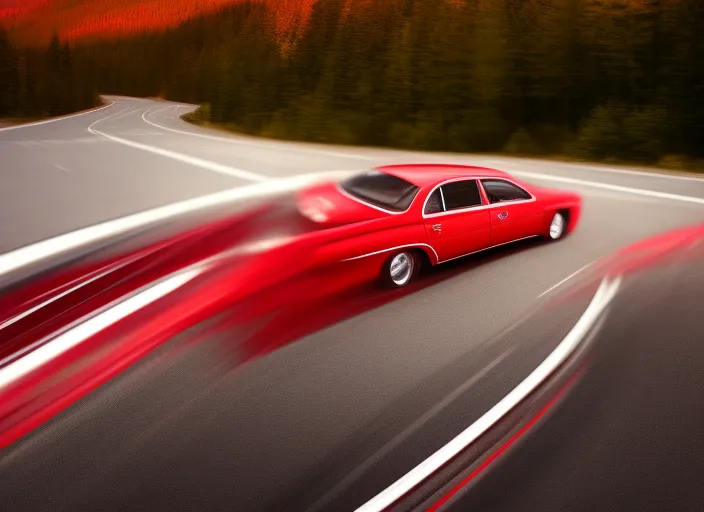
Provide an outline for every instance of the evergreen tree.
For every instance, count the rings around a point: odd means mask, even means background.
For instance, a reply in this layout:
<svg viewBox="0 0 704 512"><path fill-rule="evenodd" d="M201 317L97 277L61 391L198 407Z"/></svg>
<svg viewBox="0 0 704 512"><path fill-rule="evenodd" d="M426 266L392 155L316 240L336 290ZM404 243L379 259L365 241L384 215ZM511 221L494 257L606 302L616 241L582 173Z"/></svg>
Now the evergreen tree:
<svg viewBox="0 0 704 512"><path fill-rule="evenodd" d="M19 88L18 57L17 52L10 42L6 32L0 28L0 116L5 116L13 114L18 110L19 92Z"/></svg>
<svg viewBox="0 0 704 512"><path fill-rule="evenodd" d="M166 98L205 105L199 117L249 133L319 141L461 151L507 151L515 153L569 153L586 158L655 162L670 154L704 159L704 35L704 4L697 0L320 0L313 4L308 0L288 0L273 6L266 2L242 2L215 14L205 13L168 30L109 40L95 40L66 45L56 35L45 49L15 49L4 32L0 32L0 115L56 115L94 106L97 92Z"/></svg>
<svg viewBox="0 0 704 512"><path fill-rule="evenodd" d="M54 34L46 52L45 61L44 77L41 82L43 102L42 107L42 112L52 116L58 115L69 112L67 97L68 95L68 87L65 81L65 75L64 73L66 64L58 34Z"/></svg>

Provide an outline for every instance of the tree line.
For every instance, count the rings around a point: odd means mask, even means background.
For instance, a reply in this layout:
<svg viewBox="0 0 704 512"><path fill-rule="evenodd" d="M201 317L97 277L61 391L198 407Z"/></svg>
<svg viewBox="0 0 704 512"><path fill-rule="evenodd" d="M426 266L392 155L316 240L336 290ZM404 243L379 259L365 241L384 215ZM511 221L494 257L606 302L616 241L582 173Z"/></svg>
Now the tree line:
<svg viewBox="0 0 704 512"><path fill-rule="evenodd" d="M6 31L0 30L0 118L7 117L29 118L62 115L92 107L98 103L96 84L92 76L92 63L82 61L68 44L60 42L58 38L54 36L46 49L26 48L18 48L12 44Z"/></svg>
<svg viewBox="0 0 704 512"><path fill-rule="evenodd" d="M90 103L94 92L152 96L202 104L195 118L257 135L314 141L470 152L505 152L519 154L564 154L595 160L616 160L651 163L704 158L704 2L694 0L318 0L305 23L282 34L273 28L270 6L257 2L236 5L215 15L202 15L173 29L117 40L78 45L68 50L56 40L45 54L1 60L24 70L18 75L25 78L34 65L44 69L35 75L49 77L58 69L72 69L59 92L50 93L39 78L35 94L49 105L60 97L66 106L68 97ZM21 113L28 105L27 77L14 84L15 100L0 99L0 112L8 104ZM5 44L0 36L0 55L6 54Z"/></svg>

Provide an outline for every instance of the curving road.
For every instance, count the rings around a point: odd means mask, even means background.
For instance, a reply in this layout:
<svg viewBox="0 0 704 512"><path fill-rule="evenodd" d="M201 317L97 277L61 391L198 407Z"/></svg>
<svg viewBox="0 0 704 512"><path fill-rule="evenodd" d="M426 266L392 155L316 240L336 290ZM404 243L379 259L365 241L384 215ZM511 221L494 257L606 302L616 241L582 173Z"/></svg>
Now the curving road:
<svg viewBox="0 0 704 512"><path fill-rule="evenodd" d="M0 253L41 239L115 217L228 188L258 181L310 172L364 169L377 164L425 161L468 163L498 167L510 171L536 173L548 176L532 181L544 181L546 185L578 189L588 196L586 230L599 226L610 217L604 236L616 235L615 243L621 243L688 222L696 221L698 208L677 200L662 201L621 190L617 187L704 198L704 179L666 174L626 171L601 166L577 165L496 157L420 153L379 149L341 147L272 141L227 134L194 126L181 120L179 116L194 109L192 105L137 98L105 97L111 103L108 107L50 122L0 129L0 147L2 151L2 188L0 192ZM573 179L614 186L616 190L554 180L548 177ZM593 248L592 257L611 249L613 245Z"/></svg>
<svg viewBox="0 0 704 512"><path fill-rule="evenodd" d="M302 509L360 467L374 454L387 454L415 438L415 444L395 460L410 464L421 460L501 398L541 361L553 346L492 344L493 337L517 321L545 292L601 256L644 237L704 220L704 180L692 177L499 157L438 154L267 141L198 128L178 119L194 106L155 100L111 97L107 108L51 122L0 131L3 160L0 199L0 253L43 239L119 216L244 184L309 172L364 169L380 164L425 161L467 163L497 167L544 186L579 190L585 197L582 223L573 235L556 244L531 243L472 258L435 273L424 288L347 320L263 358L208 390L205 399L194 390L208 364L192 362L155 377L143 369L126 376L127 381L100 391L107 396L84 403L0 459L1 497L15 505L14 509L73 508L98 501L106 510L105 495L114 496L115 503L128 503L146 489L138 482L150 482L151 505L190 482L202 491L199 504L215 510L236 499L244 511L290 504L290 510ZM173 466L161 482L154 480L165 471L155 460L140 467L137 478L116 460L94 475L90 459L134 452L136 445L150 453L167 452L202 468L220 464L217 475L197 476ZM143 410L155 414L162 408L166 416L158 432L131 420L118 436L109 426L117 414ZM430 419L442 415L443 405L465 396L466 410L429 429ZM69 497L59 474L87 479L84 489ZM386 467L373 481L376 490L407 469ZM169 424L192 424L187 444L168 444L178 435ZM239 475L238 494L213 492L231 474ZM96 437L91 428L106 436L89 456L77 448ZM31 492L40 482L53 501L46 502ZM223 427L222 418L228 418L237 434ZM20 459L25 468L20 474L13 470ZM263 424L270 426L264 440L260 439ZM262 492L274 497L262 506ZM161 396L159 406L145 397ZM179 403L178 415L165 413ZM320 476L321 466L333 477ZM209 415L219 410L219 421Z"/></svg>

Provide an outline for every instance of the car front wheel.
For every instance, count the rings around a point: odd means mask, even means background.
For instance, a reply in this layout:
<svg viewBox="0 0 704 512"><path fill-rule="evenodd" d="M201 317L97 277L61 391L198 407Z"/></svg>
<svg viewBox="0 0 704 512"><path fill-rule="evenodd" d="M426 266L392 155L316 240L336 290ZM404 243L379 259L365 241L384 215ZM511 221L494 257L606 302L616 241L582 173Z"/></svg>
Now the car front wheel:
<svg viewBox="0 0 704 512"><path fill-rule="evenodd" d="M557 240L563 237L566 229L566 219L563 213L559 212L556 212L553 217L550 224L549 229L549 238L552 240Z"/></svg>
<svg viewBox="0 0 704 512"><path fill-rule="evenodd" d="M419 258L414 252L404 251L392 255L385 263L382 269L382 280L385 286L391 288L401 288L409 284L417 274L419 270L420 264Z"/></svg>

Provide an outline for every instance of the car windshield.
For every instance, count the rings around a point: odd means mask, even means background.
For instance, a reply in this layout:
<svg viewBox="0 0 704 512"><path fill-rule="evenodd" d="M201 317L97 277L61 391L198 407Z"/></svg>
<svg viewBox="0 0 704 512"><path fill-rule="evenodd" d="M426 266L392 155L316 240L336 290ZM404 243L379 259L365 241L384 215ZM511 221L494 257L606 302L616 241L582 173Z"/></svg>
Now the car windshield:
<svg viewBox="0 0 704 512"><path fill-rule="evenodd" d="M380 207L399 212L407 210L418 192L419 187L401 178L378 171L372 171L354 176L340 183L343 190L355 197Z"/></svg>

